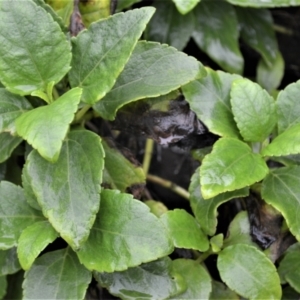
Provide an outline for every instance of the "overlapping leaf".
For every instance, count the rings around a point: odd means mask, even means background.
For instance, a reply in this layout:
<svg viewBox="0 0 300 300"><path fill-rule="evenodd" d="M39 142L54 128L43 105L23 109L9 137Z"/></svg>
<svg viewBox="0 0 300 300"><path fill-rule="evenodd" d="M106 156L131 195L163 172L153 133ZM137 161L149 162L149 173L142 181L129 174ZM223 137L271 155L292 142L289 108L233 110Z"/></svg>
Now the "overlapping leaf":
<svg viewBox="0 0 300 300"><path fill-rule="evenodd" d="M300 188L299 184L300 176L300 166L294 166L292 167L286 167L277 169L270 172L268 176L264 180L262 186L262 196L265 201L274 207L281 212L285 219L290 230L300 242L300 217L299 213L300 201Z"/></svg>
<svg viewBox="0 0 300 300"><path fill-rule="evenodd" d="M151 42L142 41L138 43L129 61L118 78L116 83L112 89L101 101L94 105L94 109L104 118L113 120L117 110L126 104L144 98L155 97L166 94L195 79L206 75L206 72L201 63L192 57L188 56L182 52L178 52L175 48Z"/></svg>
<svg viewBox="0 0 300 300"><path fill-rule="evenodd" d="M11 183L4 181L3 180L0 184L0 249L8 249L13 247L17 245L18 238L23 230L28 226L34 223L43 219L43 217L40 213L29 206L26 201L24 194L23 189Z"/></svg>
<svg viewBox="0 0 300 300"><path fill-rule="evenodd" d="M111 294L125 300L145 299L165 299L171 296L182 292L186 289L186 285L179 274L175 273L172 267L172 260L168 257L161 258L162 259L135 267L122 272L106 273L96 273L95 277L101 286L107 288Z"/></svg>
<svg viewBox="0 0 300 300"><path fill-rule="evenodd" d="M16 248L10 248L12 249L4 250L0 250L0 276L8 275L9 274L13 274L20 270L21 268L20 264L18 260Z"/></svg>
<svg viewBox="0 0 300 300"><path fill-rule="evenodd" d="M217 281L212 281L212 291L209 298L211 300L229 300L227 299L235 300L239 300L240 298L236 293L231 290L222 283Z"/></svg>
<svg viewBox="0 0 300 300"><path fill-rule="evenodd" d="M242 6L251 7L255 7L259 8L264 7L268 7L272 8L273 7L295 6L300 4L300 1L298 0L271 0L267 1L263 0L226 0L229 2L235 5Z"/></svg>
<svg viewBox="0 0 300 300"><path fill-rule="evenodd" d="M224 1L216 1L202 0L199 4L193 11L195 15L195 30L192 36L196 43L202 50L225 70L229 72L241 74L243 71L243 67L244 63L242 55L239 49L238 38L239 38L238 23L235 11L232 6Z"/></svg>
<svg viewBox="0 0 300 300"><path fill-rule="evenodd" d="M0 276L0 298L3 299L6 294L7 285L7 281L6 276Z"/></svg>
<svg viewBox="0 0 300 300"><path fill-rule="evenodd" d="M45 10L29 0L24 0L21 5L16 1L1 1L0 12L0 25L1 29L0 44L0 81L11 91L22 95L29 94L37 90L45 91L48 83L52 82L56 83L67 73L70 68L71 53L69 44L59 26Z"/></svg>
<svg viewBox="0 0 300 300"><path fill-rule="evenodd" d="M76 255L70 248L68 248L47 253L37 259L29 271L25 272L25 279L23 284L24 294L24 299L84 299L87 287L91 280L91 274L85 267L80 264Z"/></svg>
<svg viewBox="0 0 300 300"><path fill-rule="evenodd" d="M86 27L89 27L91 23L107 17L110 16L110 12L111 6L110 8L111 2L108 0L88 0L84 2L79 2L79 8L82 18L83 22Z"/></svg>
<svg viewBox="0 0 300 300"><path fill-rule="evenodd" d="M93 104L100 99L111 89L120 73L121 73L146 25L154 12L154 8L147 7L117 14L107 19L91 24L88 30L82 31L77 37L72 39L73 51L72 68L69 74L70 83L72 87L78 86L83 88L82 101Z"/></svg>
<svg viewBox="0 0 300 300"><path fill-rule="evenodd" d="M56 163L51 163L43 159L35 150L28 156L28 160L25 167L27 174L30 178L32 189L37 198L39 204L42 208L43 213L49 220L52 225L69 244L74 248L79 248L88 236L100 204L100 185L102 178L103 160L104 152L102 147L100 138L95 134L89 131L83 130L77 130L69 133L62 147L60 156Z"/></svg>
<svg viewBox="0 0 300 300"><path fill-rule="evenodd" d="M229 246L219 253L217 265L222 280L233 290L242 296L249 299L281 299L281 289L279 277L276 268L273 264L265 255L265 254L253 247L245 244L235 244L237 245Z"/></svg>
<svg viewBox="0 0 300 300"><path fill-rule="evenodd" d="M245 188L234 191L221 194L208 200L204 199L201 193L200 178L200 174L199 169L197 169L191 179L191 182L189 188L190 197L190 201L191 207L195 216L203 231L207 234L211 236L215 234L217 226L217 208L223 203L228 201L233 198L244 197L249 194L249 189Z"/></svg>
<svg viewBox="0 0 300 300"><path fill-rule="evenodd" d="M178 10L181 14L186 14L192 10L200 1L201 0L173 0Z"/></svg>
<svg viewBox="0 0 300 300"><path fill-rule="evenodd" d="M24 231L22 232L18 242L18 257L23 269L26 270L30 269L34 261L40 253L47 245L55 240L58 236L57 232L53 228L50 223L45 220L45 221L38 222L24 229Z"/></svg>
<svg viewBox="0 0 300 300"><path fill-rule="evenodd" d="M245 79L238 79L232 83L231 100L232 110L239 129L245 141L256 142L262 142L267 138L272 131L277 121L274 99L264 90L257 84Z"/></svg>
<svg viewBox="0 0 300 300"><path fill-rule="evenodd" d="M1 134L0 132L0 162L3 162L9 158L13 150L22 142L22 138L16 136L12 136L10 133L6 132L2 132Z"/></svg>
<svg viewBox="0 0 300 300"><path fill-rule="evenodd" d="M88 239L77 253L81 262L89 269L101 272L107 272L122 271L139 265L143 263L152 261L170 254L173 250L173 246L166 230L161 222L151 213L146 205L134 199L128 194L122 194L115 190L103 190L101 194L101 207Z"/></svg>
<svg viewBox="0 0 300 300"><path fill-rule="evenodd" d="M233 117L232 110L231 112L230 95L231 85L234 80L241 78L237 75L233 75L219 71L216 72L207 68L208 75L201 79L191 82L182 88L184 96L189 103L192 110L196 113L198 117L207 127L211 132L221 136L239 137L239 132Z"/></svg>
<svg viewBox="0 0 300 300"><path fill-rule="evenodd" d="M200 168L200 177L202 196L206 199L228 191L232 191L249 186L263 179L268 174L268 168L264 160L259 154L253 153L250 147L241 141L233 138L222 138L215 143L212 152L205 157Z"/></svg>

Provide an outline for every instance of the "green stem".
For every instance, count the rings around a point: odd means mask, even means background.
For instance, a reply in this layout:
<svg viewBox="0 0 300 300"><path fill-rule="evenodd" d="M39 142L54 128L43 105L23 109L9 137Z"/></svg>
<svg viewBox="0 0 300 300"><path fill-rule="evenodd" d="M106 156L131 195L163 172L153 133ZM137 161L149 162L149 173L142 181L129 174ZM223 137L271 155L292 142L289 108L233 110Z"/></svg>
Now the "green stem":
<svg viewBox="0 0 300 300"><path fill-rule="evenodd" d="M147 175L149 170L152 157L153 149L154 145L154 141L151 139L147 139L146 142L145 148L145 152L143 160L143 164L142 165L145 175Z"/></svg>
<svg viewBox="0 0 300 300"><path fill-rule="evenodd" d="M79 110L76 114L73 122L75 123L79 123L86 113L91 107L91 106L87 104Z"/></svg>
<svg viewBox="0 0 300 300"><path fill-rule="evenodd" d="M187 200L189 200L190 196L189 192L183 188L170 181L164 179L160 177L154 175L148 174L147 176L147 180L160 185L171 190Z"/></svg>
<svg viewBox="0 0 300 300"><path fill-rule="evenodd" d="M217 254L213 252L211 248L210 249L199 256L196 260L196 262L201 263L207 259L210 255L215 254Z"/></svg>

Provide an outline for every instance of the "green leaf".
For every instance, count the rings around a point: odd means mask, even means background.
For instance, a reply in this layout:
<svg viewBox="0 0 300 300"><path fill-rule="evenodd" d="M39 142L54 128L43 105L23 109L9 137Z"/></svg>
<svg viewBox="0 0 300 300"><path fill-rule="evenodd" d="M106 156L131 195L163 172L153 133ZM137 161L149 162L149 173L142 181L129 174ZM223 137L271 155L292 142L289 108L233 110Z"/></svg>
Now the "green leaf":
<svg viewBox="0 0 300 300"><path fill-rule="evenodd" d="M133 199L131 195L119 193L117 190L103 190L101 194L101 207L88 239L77 253L81 262L89 269L101 272L107 272L122 271L139 265L143 263L152 261L170 254L173 250L173 246L170 240L167 232L162 223L150 212L148 207L140 201Z"/></svg>
<svg viewBox="0 0 300 300"><path fill-rule="evenodd" d="M171 299L208 299L211 291L211 280L210 276L204 267L197 262L193 260L185 259L175 259L173 263L174 270L184 278L187 284L187 290L183 293L170 298Z"/></svg>
<svg viewBox="0 0 300 300"><path fill-rule="evenodd" d="M241 141L233 138L221 138L214 144L212 152L205 157L200 168L200 178L202 194L203 198L205 199L213 197L221 193L235 190L249 186L263 179L267 174L269 170L264 160L259 154L253 153L250 147Z"/></svg>
<svg viewBox="0 0 300 300"><path fill-rule="evenodd" d="M1 133L0 134L0 163L6 161L11 155L11 154L16 147L22 142L22 138L14 136L7 132L3 132Z"/></svg>
<svg viewBox="0 0 300 300"><path fill-rule="evenodd" d="M54 163L58 159L63 140L67 133L69 126L73 119L79 103L82 91L80 88L74 88L63 95L54 102L49 105L36 108L35 109L25 113L16 119L16 129L18 134L22 137L38 151L42 157Z"/></svg>
<svg viewBox="0 0 300 300"><path fill-rule="evenodd" d="M140 2L142 0L119 0L117 3L117 10L118 12L123 10L124 9L129 7L136 3Z"/></svg>
<svg viewBox="0 0 300 300"><path fill-rule="evenodd" d="M241 244L238 244L228 247L219 253L217 265L222 280L233 290L245 298L254 299L281 299L281 289L279 277L273 264L263 253L252 246Z"/></svg>
<svg viewBox="0 0 300 300"><path fill-rule="evenodd" d="M159 217L168 211L168 209L162 202L153 200L147 200L143 202L149 207L151 214L152 212L155 216Z"/></svg>
<svg viewBox="0 0 300 300"><path fill-rule="evenodd" d="M221 204L226 202L233 198L244 197L249 194L249 189L245 188L238 190L221 194L208 200L204 199L201 193L200 178L199 167L195 172L191 179L191 183L189 187L190 198L190 202L192 210L198 222L201 226L201 229L208 235L212 236L216 233L217 221L217 209Z"/></svg>
<svg viewBox="0 0 300 300"><path fill-rule="evenodd" d="M24 194L23 189L9 182L3 181L0 184L0 249L6 250L13 247L17 245L17 242L22 231L28 226L34 223L34 222L42 220L43 216L37 211L31 208L27 203Z"/></svg>
<svg viewBox="0 0 300 300"><path fill-rule="evenodd" d="M265 89L270 92L274 90L279 86L284 74L285 63L283 58L280 52L278 50L275 60L271 66L268 66L268 65L262 58L259 62L257 69L257 82Z"/></svg>
<svg viewBox="0 0 300 300"><path fill-rule="evenodd" d="M164 299L168 298L172 295L178 294L186 289L186 285L182 281L182 277L173 271L171 258L167 257L133 268L129 268L128 270L122 272L106 273L95 273L95 277L101 286L107 288L112 295L119 297L122 299Z"/></svg>
<svg viewBox="0 0 300 300"><path fill-rule="evenodd" d="M289 85L283 90L279 94L276 101L278 118L278 133L282 133L289 128L294 125L300 123L300 108L298 98L300 91L300 80L296 82Z"/></svg>
<svg viewBox="0 0 300 300"><path fill-rule="evenodd" d="M274 32L272 16L270 11L266 9L242 8L236 7L236 10L240 26L241 26L241 37L244 41L247 44L261 54L266 64L270 67L276 61L278 50L277 40Z"/></svg>
<svg viewBox="0 0 300 300"><path fill-rule="evenodd" d="M262 154L264 156L284 156L294 154L299 154L300 152L300 123L296 123L275 138L267 147L263 149Z"/></svg>
<svg viewBox="0 0 300 300"><path fill-rule="evenodd" d="M287 281L299 294L300 292L300 244L298 243L293 245L286 251L284 258L280 261L280 262L278 270L282 283L286 283Z"/></svg>
<svg viewBox="0 0 300 300"><path fill-rule="evenodd" d="M189 103L191 108L196 114L199 119L203 122L212 133L222 136L239 137L239 132L233 117L230 100L230 93L232 82L241 77L237 75L233 75L219 71L216 72L208 68L207 69L208 76L192 82L182 88L184 96Z"/></svg>
<svg viewBox="0 0 300 300"><path fill-rule="evenodd" d="M173 0L179 12L184 15L191 11L201 0Z"/></svg>
<svg viewBox="0 0 300 300"><path fill-rule="evenodd" d="M212 291L210 295L209 300L229 300L227 299L235 300L239 300L240 298L237 294L224 285L223 283L216 281L213 280L212 283Z"/></svg>
<svg viewBox="0 0 300 300"><path fill-rule="evenodd" d="M0 132L7 131L14 133L15 131L15 125L14 123L15 119L26 111L32 109L31 105L26 98L16 95L13 94L9 92L5 89L4 88L0 88Z"/></svg>
<svg viewBox="0 0 300 300"><path fill-rule="evenodd" d="M269 1L261 0L226 0L229 2L235 5L250 7L255 7L259 8L264 7L277 7L292 6L296 6L300 4L300 1L298 0L267 0Z"/></svg>
<svg viewBox="0 0 300 300"><path fill-rule="evenodd" d="M55 240L58 236L57 232L56 232L48 221L41 221L43 222L38 222L32 225L27 227L22 233L19 239L18 244L18 257L21 265L24 270L28 270L32 265L37 257L41 252L47 245Z"/></svg>
<svg viewBox="0 0 300 300"><path fill-rule="evenodd" d="M124 193L127 188L135 184L145 183L145 175L143 169L140 167L135 166L122 155L117 149L111 148L103 141L103 146L105 153L105 166L103 174L103 183L108 184ZM126 176L123 175L126 174Z"/></svg>
<svg viewBox="0 0 300 300"><path fill-rule="evenodd" d="M189 40L194 29L195 23L194 13L189 13L185 15L180 14L173 3L170 1L159 1L154 3L154 7L157 9L153 17L149 23L147 27L146 34L146 39L149 40L156 41L161 43L165 43L176 48L176 49L181 50L185 47Z"/></svg>
<svg viewBox="0 0 300 300"><path fill-rule="evenodd" d="M239 130L245 141L256 142L263 142L269 135L272 131L277 121L274 99L264 90L257 84L247 79L238 79L232 83L231 100L232 110Z"/></svg>
<svg viewBox="0 0 300 300"><path fill-rule="evenodd" d="M242 55L239 49L238 38L239 38L238 23L237 17L234 8L229 4L224 1L218 1L202 0L199 4L193 11L196 19L195 30L192 36L198 46L213 60L217 63L225 70L229 72L241 74L243 72L244 62Z"/></svg>
<svg viewBox="0 0 300 300"><path fill-rule="evenodd" d="M35 151L31 152L25 167L31 183L32 189L37 198L39 204L42 208L43 213L52 225L69 244L75 249L79 248L88 236L100 204L100 185L102 178L103 162L104 152L101 143L100 137L90 131L82 130L77 130L69 133L63 144L60 156L57 162L53 164L45 160Z"/></svg>
<svg viewBox="0 0 300 300"><path fill-rule="evenodd" d="M211 249L213 253L217 253L220 252L223 247L224 237L225 236L221 233L219 234L218 234L212 237L210 240Z"/></svg>
<svg viewBox="0 0 300 300"><path fill-rule="evenodd" d="M25 272L25 279L23 285L24 293L24 299L84 299L87 287L91 280L91 273L80 264L74 252L69 247L64 249L47 253L37 259L29 271Z"/></svg>
<svg viewBox="0 0 300 300"><path fill-rule="evenodd" d="M0 299L4 299L5 294L6 296L7 285L7 281L6 276L0 276Z"/></svg>
<svg viewBox="0 0 300 300"><path fill-rule="evenodd" d="M13 274L20 270L21 268L20 264L18 260L16 248L10 248L12 249L4 250L0 250L0 276L3 276L9 274Z"/></svg>
<svg viewBox="0 0 300 300"><path fill-rule="evenodd" d="M288 299L292 300L297 299L300 297L300 294L295 291L294 289L289 286L288 286L284 288L283 287L283 292L282 299L284 300L288 300Z"/></svg>
<svg viewBox="0 0 300 300"><path fill-rule="evenodd" d="M262 186L262 196L265 201L269 204L277 209L284 217L290 230L295 237L300 241L300 220L299 216L300 198L300 188L299 184L300 176L300 166L294 166L292 167L285 167L270 171L269 175L264 179Z"/></svg>
<svg viewBox="0 0 300 300"><path fill-rule="evenodd" d="M101 99L113 86L117 78L123 69L129 58L134 48L146 25L154 12L154 8L147 7L113 15L113 16L95 23L91 24L88 30L82 31L77 37L72 39L73 51L72 68L69 74L70 83L72 87L78 86L83 88L82 101L92 104Z"/></svg>
<svg viewBox="0 0 300 300"><path fill-rule="evenodd" d="M203 252L207 251L209 247L209 242L207 237L202 231L199 225L195 219L183 209L177 209L164 213L160 218L160 219L168 230L173 241L175 247L180 248L192 249L197 250Z"/></svg>
<svg viewBox="0 0 300 300"><path fill-rule="evenodd" d="M36 5L33 1L26 0L21 3L14 1L1 1L0 8L0 26L1 30L0 43L0 80L9 90L15 93L23 95L27 95L37 90L45 91L48 83L52 82L57 83L69 71L71 57L70 46L59 26L44 9Z"/></svg>
<svg viewBox="0 0 300 300"><path fill-rule="evenodd" d="M6 163L0 163L0 181L2 181L5 177L5 176L7 169Z"/></svg>
<svg viewBox="0 0 300 300"><path fill-rule="evenodd" d="M142 41L138 43L129 61L118 78L113 88L101 101L94 105L94 109L104 118L113 120L117 110L126 104L144 98L155 97L166 94L195 79L206 75L206 72L201 63L194 58L176 50L175 48L151 42Z"/></svg>

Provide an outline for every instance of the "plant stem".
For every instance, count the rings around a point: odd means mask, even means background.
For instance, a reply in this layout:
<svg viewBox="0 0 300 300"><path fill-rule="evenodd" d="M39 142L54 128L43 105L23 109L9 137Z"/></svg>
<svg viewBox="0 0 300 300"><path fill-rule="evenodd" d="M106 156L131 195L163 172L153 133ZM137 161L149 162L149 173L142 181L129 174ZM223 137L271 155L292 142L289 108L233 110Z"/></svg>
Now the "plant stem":
<svg viewBox="0 0 300 300"><path fill-rule="evenodd" d="M80 122L80 121L86 113L91 107L91 106L87 104L81 108L76 114L75 116L74 123L76 123Z"/></svg>
<svg viewBox="0 0 300 300"><path fill-rule="evenodd" d="M147 176L147 180L152 181L150 182L156 183L162 186L171 190L187 200L189 200L190 196L189 192L183 188L170 181L164 179L160 177L154 175L148 174Z"/></svg>
<svg viewBox="0 0 300 300"><path fill-rule="evenodd" d="M150 165L152 157L153 149L154 145L154 141L151 139L147 139L146 141L145 148L145 152L143 160L143 164L142 165L145 175L147 175L149 170Z"/></svg>

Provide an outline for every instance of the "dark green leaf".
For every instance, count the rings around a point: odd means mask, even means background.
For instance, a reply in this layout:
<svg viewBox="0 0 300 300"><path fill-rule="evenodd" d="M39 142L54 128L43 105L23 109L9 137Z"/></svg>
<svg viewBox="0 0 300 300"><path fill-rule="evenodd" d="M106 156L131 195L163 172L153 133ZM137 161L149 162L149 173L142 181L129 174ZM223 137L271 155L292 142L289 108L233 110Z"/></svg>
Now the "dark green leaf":
<svg viewBox="0 0 300 300"><path fill-rule="evenodd" d="M32 1L24 0L21 6L18 1L1 1L0 10L0 26L1 30L0 43L0 78L2 83L11 91L22 95L31 93L38 90L45 91L50 82L57 83L69 71L71 57L70 46L59 26L45 10L37 5Z"/></svg>
<svg viewBox="0 0 300 300"><path fill-rule="evenodd" d="M69 74L70 83L72 87L78 86L83 88L82 101L93 104L100 99L111 89L120 73L121 73L146 25L154 12L154 8L147 7L117 14L107 19L91 24L88 30L82 31L77 37L72 39L73 51L72 68Z"/></svg>
<svg viewBox="0 0 300 300"><path fill-rule="evenodd" d="M188 56L182 52L178 52L175 48L151 42L142 41L138 43L129 61L118 78L113 88L101 101L94 105L94 109L103 117L107 119L113 120L117 110L126 104L144 98L155 97L166 94L195 79L206 75L206 72L201 63L192 57Z"/></svg>
<svg viewBox="0 0 300 300"><path fill-rule="evenodd" d="M18 238L23 230L28 226L34 223L34 222L42 220L43 216L37 211L31 208L27 203L24 194L23 189L9 182L3 181L0 184L0 249L8 249L13 247L17 245Z"/></svg>
<svg viewBox="0 0 300 300"><path fill-rule="evenodd" d="M121 11L126 8L127 8L136 3L142 1L140 0L118 0L117 5L117 11Z"/></svg>
<svg viewBox="0 0 300 300"><path fill-rule="evenodd" d="M216 281L213 280L212 283L212 291L210 295L209 300L229 300L227 299L234 300L239 300L240 298L237 294L224 285L223 283Z"/></svg>
<svg viewBox="0 0 300 300"><path fill-rule="evenodd" d="M222 280L234 291L246 298L253 299L281 299L281 289L279 277L273 264L262 252L251 246L244 244L235 244L237 245L229 246L219 253L217 265Z"/></svg>
<svg viewBox="0 0 300 300"><path fill-rule="evenodd" d="M10 133L6 132L2 132L1 134L0 132L0 163L3 162L8 159L15 148L22 142L22 138L16 136L12 136Z"/></svg>
<svg viewBox="0 0 300 300"><path fill-rule="evenodd" d="M156 41L161 43L165 43L178 49L178 50L182 50L186 45L189 40L194 29L195 21L193 13L189 13L185 15L180 14L173 3L170 1L159 1L154 3L154 7L157 9L153 17L147 26L146 35L147 40L151 40Z"/></svg>
<svg viewBox="0 0 300 300"><path fill-rule="evenodd" d="M197 250L204 252L208 250L209 246L209 242L207 237L202 231L199 225L195 219L183 209L177 209L164 213L160 218L160 219L168 230L173 241L175 247L180 248L192 249Z"/></svg>
<svg viewBox="0 0 300 300"><path fill-rule="evenodd" d="M272 16L270 11L265 9L245 8L240 8L236 7L236 11L241 28L241 37L249 46L253 48L261 54L264 60L269 67L276 61L278 50L277 40L274 32Z"/></svg>
<svg viewBox="0 0 300 300"><path fill-rule="evenodd" d="M217 225L217 208L223 203L228 201L233 198L242 197L246 197L249 193L249 189L247 188L242 189L231 192L227 192L219 195L213 198L205 201L201 193L200 180L200 174L199 169L197 169L191 179L191 183L189 187L190 197L190 202L193 212L203 231L207 234L211 236L215 234Z"/></svg>
<svg viewBox="0 0 300 300"><path fill-rule="evenodd" d="M56 232L48 221L42 221L34 224L24 229L20 236L18 243L18 257L23 269L26 270L30 269L35 260L40 253L47 245L55 240L58 236L57 232Z"/></svg>
<svg viewBox="0 0 300 300"><path fill-rule="evenodd" d="M131 195L127 194L122 194L115 190L103 190L101 194L101 207L88 239L77 253L81 262L89 269L101 272L107 272L122 271L139 265L143 263L152 261L170 254L173 250L173 246L166 230L161 222L150 212L148 207L140 201L133 199Z"/></svg>
<svg viewBox="0 0 300 300"><path fill-rule="evenodd" d="M300 241L300 220L299 216L300 198L300 188L299 184L300 176L300 166L294 166L292 167L285 167L270 171L269 175L264 179L262 186L262 197L266 202L274 207L281 212L285 219L290 230L295 237Z"/></svg>
<svg viewBox="0 0 300 300"><path fill-rule="evenodd" d="M300 123L296 123L287 129L282 133L276 137L275 138L267 147L263 149L262 154L264 156L284 156L294 154L299 154L300 152Z"/></svg>
<svg viewBox="0 0 300 300"><path fill-rule="evenodd" d="M236 14L232 6L224 1L218 1L202 0L197 7L193 10L196 19L195 26L195 30L192 36L196 43L207 55L221 66L225 70L229 72L241 74L243 71L244 63L242 55L239 49L238 38L239 38L238 23Z"/></svg>
<svg viewBox="0 0 300 300"><path fill-rule="evenodd" d="M103 174L103 183L108 184L113 188L118 189L122 192L125 192L127 188L135 184L145 183L145 175L143 169L140 167L135 166L122 155L117 149L111 148L103 141L103 145L105 153L105 166ZM126 176L123 175L126 174Z"/></svg>
<svg viewBox="0 0 300 300"><path fill-rule="evenodd" d="M179 12L184 15L191 11L200 1L201 0L173 0Z"/></svg>
<svg viewBox="0 0 300 300"><path fill-rule="evenodd" d="M241 77L237 75L233 75L219 71L216 72L207 68L207 76L199 80L194 81L182 88L185 98L189 103L192 110L196 113L198 118L204 123L211 132L221 136L239 137L239 132L235 123L231 109L230 98L230 91L232 82Z"/></svg>
<svg viewBox="0 0 300 300"><path fill-rule="evenodd" d="M234 116L241 134L245 141L256 142L263 142L269 135L272 131L277 121L274 99L264 90L257 84L247 79L238 79L233 82L231 93L231 103Z"/></svg>
<svg viewBox="0 0 300 300"><path fill-rule="evenodd" d="M7 285L7 281L6 276L0 276L0 299L4 299L4 295L6 294Z"/></svg>
<svg viewBox="0 0 300 300"><path fill-rule="evenodd" d="M82 91L80 88L74 88L63 95L54 102L49 105L36 108L21 115L16 121L16 127L17 133L21 136L39 152L42 157L54 163L58 159L63 140L65 137L69 128L69 125L72 121L79 104Z"/></svg>
<svg viewBox="0 0 300 300"><path fill-rule="evenodd" d="M2 181L5 177L6 171L7 167L6 169L6 163L1 163L0 166L0 181Z"/></svg>
<svg viewBox="0 0 300 300"><path fill-rule="evenodd" d="M95 276L100 285L108 289L110 293L123 299L129 300L142 299L164 299L168 298L172 295L177 294L185 290L186 286L178 274L173 271L171 258L167 257L162 258L162 259L138 266L139 267L131 268L123 272L105 273L96 273Z"/></svg>
<svg viewBox="0 0 300 300"><path fill-rule="evenodd" d="M45 160L34 150L28 157L26 165L26 171L29 177L33 192L37 197L38 202L42 208L43 213L53 226L68 243L74 248L79 248L88 236L100 204L100 185L102 177L103 161L104 153L99 136L89 131L83 130L77 130L69 133L63 144L60 156L57 162L53 164Z"/></svg>
<svg viewBox="0 0 300 300"><path fill-rule="evenodd" d="M292 300L298 299L300 298L300 294L295 291L294 289L289 286L288 286L284 288L283 287L283 291L282 300L289 300L287 299Z"/></svg>
<svg viewBox="0 0 300 300"><path fill-rule="evenodd" d="M204 267L197 262L193 260L185 259L177 259L173 261L173 265L175 272L179 274L183 277L187 284L187 290L183 293L170 298L171 299L208 299L212 288L211 285L211 279L209 274Z"/></svg>
<svg viewBox="0 0 300 300"><path fill-rule="evenodd" d="M260 8L263 7L270 7L270 8L274 7L291 6L295 6L300 4L300 1L298 0L269 0L267 1L263 0L226 0L229 2L235 5L250 7L249 6Z"/></svg>
<svg viewBox="0 0 300 300"><path fill-rule="evenodd" d="M285 165L285 166L289 166L300 165L300 154L293 154L295 155L291 155L276 157L272 157L272 160L279 162Z"/></svg>
<svg viewBox="0 0 300 300"><path fill-rule="evenodd" d="M4 275L16 273L17 271L21 269L21 268L20 264L18 260L16 248L10 248L12 249L4 250L0 250L0 276L4 276Z"/></svg>
<svg viewBox="0 0 300 300"><path fill-rule="evenodd" d="M91 280L91 273L80 264L76 255L70 248L64 249L47 253L37 259L29 271L25 272L25 279L23 284L24 294L24 299L84 299L87 287Z"/></svg>
<svg viewBox="0 0 300 300"><path fill-rule="evenodd" d="M9 92L5 89L4 88L0 88L0 132L6 131L10 131L12 133L16 132L15 131L15 125L14 123L15 119L26 111L32 109L32 107L30 103L23 97L16 95L13 94Z"/></svg>
<svg viewBox="0 0 300 300"><path fill-rule="evenodd" d="M250 147L241 141L233 138L221 138L214 144L212 152L205 157L200 168L200 177L202 196L206 199L228 191L232 191L249 186L263 179L267 174L269 170L264 160L259 154L253 153Z"/></svg>

